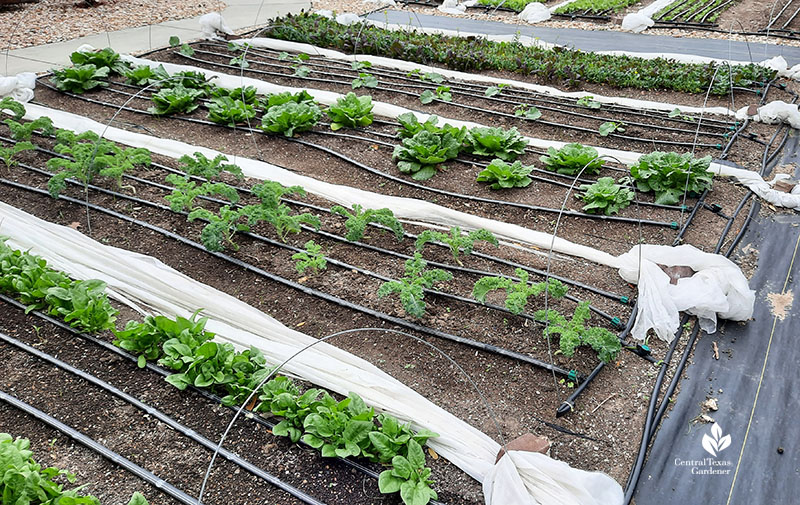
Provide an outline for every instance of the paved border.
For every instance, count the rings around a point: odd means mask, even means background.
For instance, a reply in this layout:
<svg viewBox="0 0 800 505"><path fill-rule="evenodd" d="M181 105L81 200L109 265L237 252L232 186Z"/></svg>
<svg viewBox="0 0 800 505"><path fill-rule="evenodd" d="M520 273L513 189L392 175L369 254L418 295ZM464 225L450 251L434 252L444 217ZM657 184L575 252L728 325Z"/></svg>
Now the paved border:
<svg viewBox="0 0 800 505"><path fill-rule="evenodd" d="M18 49L10 51L7 59L5 50L0 55L0 75L14 75L21 72L42 72L57 67L70 65L69 55L84 43L99 47L111 46L118 52L131 53L168 45L169 36L176 35L183 40L193 40L201 37L198 20L200 16L187 19L168 21L163 23L90 35L67 41ZM311 0L263 0L224 0L227 5L222 14L228 26L235 31L265 23L270 19L290 13L295 13L311 7ZM166 8L167 0L154 2L154 9Z"/></svg>

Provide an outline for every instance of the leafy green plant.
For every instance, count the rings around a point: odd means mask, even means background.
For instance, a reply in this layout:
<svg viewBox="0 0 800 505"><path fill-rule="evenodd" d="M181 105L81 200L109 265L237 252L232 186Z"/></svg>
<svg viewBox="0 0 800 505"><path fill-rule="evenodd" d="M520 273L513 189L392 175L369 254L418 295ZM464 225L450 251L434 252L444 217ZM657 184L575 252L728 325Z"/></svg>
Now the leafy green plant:
<svg viewBox="0 0 800 505"><path fill-rule="evenodd" d="M580 197L586 204L582 209L589 213L602 213L606 215L612 215L629 206L635 196L633 191L616 183L612 177L601 177L594 183L590 185L586 184L580 186L579 189L584 192Z"/></svg>
<svg viewBox="0 0 800 505"><path fill-rule="evenodd" d="M446 102L452 102L452 94L450 86L438 86L435 91L427 90L423 91L420 95L420 100L422 104L428 104L432 102L437 99Z"/></svg>
<svg viewBox="0 0 800 505"><path fill-rule="evenodd" d="M50 315L59 316L73 327L77 327L89 332L95 332L108 329L113 329L117 312L109 303L105 292L106 284L99 280L73 281L70 286L49 288L45 300L49 307L48 311Z"/></svg>
<svg viewBox="0 0 800 505"><path fill-rule="evenodd" d="M594 97L590 95L587 95L582 97L577 100L577 105L587 107L593 109L600 109L603 105L599 102L594 100Z"/></svg>
<svg viewBox="0 0 800 505"><path fill-rule="evenodd" d="M184 55L189 56L193 56L195 53L194 49L186 43L183 43L180 47L179 52Z"/></svg>
<svg viewBox="0 0 800 505"><path fill-rule="evenodd" d="M529 274L523 270L518 268L514 270L519 279L518 283L506 277L483 277L476 282L473 289L473 297L484 304L488 292L505 288L506 292L505 307L514 314L519 314L523 312L528 302L528 298L532 296L538 296L547 291L552 298L562 298L569 288L556 279L550 278L547 282L529 283Z"/></svg>
<svg viewBox="0 0 800 505"><path fill-rule="evenodd" d="M201 232L201 241L206 249L213 252L219 252L224 250L226 245L238 252L239 246L232 240L237 232L250 232L250 223L241 220L250 218L246 207L234 209L227 205L221 207L218 214L197 206L189 213L188 218L190 222L200 219L208 222Z"/></svg>
<svg viewBox="0 0 800 505"><path fill-rule="evenodd" d="M311 68L305 65L294 65L293 67L294 71L293 75L299 77L307 77L312 72Z"/></svg>
<svg viewBox="0 0 800 505"><path fill-rule="evenodd" d="M238 124L243 123L248 121L256 116L256 112L254 107L238 99L234 99L229 96L225 96L211 99L208 110L209 110L207 118L211 121L220 124L232 127Z"/></svg>
<svg viewBox="0 0 800 505"><path fill-rule="evenodd" d="M176 83L173 87L160 89L160 91L152 95L151 99L155 105L147 109L149 113L156 115L165 115L179 113L188 113L193 111L199 107L198 98L204 95L204 91L197 89L184 87L181 83Z"/></svg>
<svg viewBox="0 0 800 505"><path fill-rule="evenodd" d="M499 84L495 86L488 86L484 93L486 97L492 97L501 94L503 89L509 86L506 84Z"/></svg>
<svg viewBox="0 0 800 505"><path fill-rule="evenodd" d="M373 66L371 62L365 60L363 61L353 61L351 64L351 68L354 70L359 70L371 68Z"/></svg>
<svg viewBox="0 0 800 505"><path fill-rule="evenodd" d="M529 142L518 131L515 126L507 130L502 128L490 127L477 127L469 130L466 140L468 150L473 154L481 156L489 156L499 158L504 161L512 161L525 152L525 148Z"/></svg>
<svg viewBox="0 0 800 505"><path fill-rule="evenodd" d="M18 163L13 158L21 152L31 150L35 150L36 146L30 142L26 141L21 141L9 147L0 147L0 157L4 162L7 168L10 168Z"/></svg>
<svg viewBox="0 0 800 505"><path fill-rule="evenodd" d="M113 344L138 356L137 363L140 368L145 368L147 361L156 361L163 356L162 347L165 342L174 339L201 343L211 339L215 335L204 330L208 318L197 319L200 309L187 319L179 316L174 319L164 316L147 316L143 322L132 320L127 322L123 331L114 331L115 337Z"/></svg>
<svg viewBox="0 0 800 505"><path fill-rule="evenodd" d="M621 349L621 343L618 337L610 331L601 327L594 327L586 328L585 324L591 317L588 301L579 303L569 321L555 310L538 310L533 317L538 321L549 323L543 334L548 338L552 335L560 335L559 345L560 351L567 357L573 356L576 348L582 345L588 345L597 352L600 360L607 363L615 359Z"/></svg>
<svg viewBox="0 0 800 505"><path fill-rule="evenodd" d="M267 95L266 98L261 101L261 104L265 111L269 111L270 108L292 102L300 104L316 105L314 97L304 90L298 92L293 94L289 92L276 93Z"/></svg>
<svg viewBox="0 0 800 505"><path fill-rule="evenodd" d="M260 198L261 205L244 207L244 211L251 226L260 221L265 221L272 225L280 239L285 242L289 233L300 233L302 223L310 226L317 230L321 227L319 217L309 213L293 214L291 209L288 205L281 203L281 198L285 195L294 195L305 196L305 192L301 186L286 187L274 181L266 181L252 187L253 194Z"/></svg>
<svg viewBox="0 0 800 505"><path fill-rule="evenodd" d="M390 462L394 456L399 454L404 456L408 456L408 442L413 439L421 446L425 444L429 438L438 437L438 434L424 429L418 432L414 432L408 423L402 424L394 417L383 412L376 417L381 426L377 430L370 433L369 438L375 451L374 457L379 462L385 464Z"/></svg>
<svg viewBox="0 0 800 505"><path fill-rule="evenodd" d="M232 99L241 101L248 105L257 106L259 105L259 100L256 88L252 86L248 86L244 87L239 87L232 89L217 87L213 88L210 92L210 98L221 98L228 97Z"/></svg>
<svg viewBox="0 0 800 505"><path fill-rule="evenodd" d="M417 252L414 256L405 262L405 276L397 281L388 281L382 284L377 293L379 299L391 294L399 294L400 300L406 313L417 318L422 318L425 314L424 289L432 287L435 283L448 281L453 278L452 274L440 269L426 270L427 262L423 259L421 254Z"/></svg>
<svg viewBox="0 0 800 505"><path fill-rule="evenodd" d="M47 161L47 167L55 173L48 182L48 189L52 197L56 199L66 186L66 179L73 178L84 183L91 183L98 176L108 177L114 180L118 186L122 186L122 177L124 173L131 170L137 165L149 166L151 162L149 150L142 148L121 148L114 143L101 138L91 131L76 135L72 131L60 130L56 134L58 142L54 148L57 153L68 156L68 158L52 158Z"/></svg>
<svg viewBox="0 0 800 505"><path fill-rule="evenodd" d="M270 107L267 112L263 115L261 128L270 133L282 134L288 137L292 137L297 132L309 131L314 127L322 116L322 112L316 104L303 102L301 104L291 101L286 103Z"/></svg>
<svg viewBox="0 0 800 505"><path fill-rule="evenodd" d="M229 61L229 65L238 67L243 68L249 68L249 63L246 59L245 55L241 54L230 59Z"/></svg>
<svg viewBox="0 0 800 505"><path fill-rule="evenodd" d="M557 150L553 147L549 147L545 155L540 156L540 160L544 163L546 169L562 174L569 175L578 175L582 169L584 174L593 174L598 172L605 163L605 160L599 158L597 150L592 147L583 145L578 143L570 143Z"/></svg>
<svg viewBox="0 0 800 505"><path fill-rule="evenodd" d="M86 64L66 68L59 70L53 68L52 73L51 82L60 90L80 94L98 87L104 87L109 84L104 80L109 76L110 71L108 67L101 67L99 68L92 64Z"/></svg>
<svg viewBox="0 0 800 505"><path fill-rule="evenodd" d="M207 179L211 179L219 177L226 172L231 174L238 179L243 179L241 168L236 165L224 163L229 160L226 156L219 154L213 159L208 158L200 152L195 152L192 156L188 155L184 155L179 159L180 167L186 174L201 177Z"/></svg>
<svg viewBox="0 0 800 505"><path fill-rule="evenodd" d="M461 144L453 134L449 132L436 133L426 130L422 130L411 137L403 139L400 145L396 146L393 152L393 159L398 162L398 169L403 173L411 174L412 178L416 180L427 180L435 175L440 164L457 157L461 148Z"/></svg>
<svg viewBox="0 0 800 505"><path fill-rule="evenodd" d="M669 118L679 118L685 121L689 121L694 122L695 120L692 116L684 114L681 110L680 108L674 108L668 115Z"/></svg>
<svg viewBox="0 0 800 505"><path fill-rule="evenodd" d="M505 8L510 9L516 12L522 12L528 4L539 2L543 2L546 0L478 0L478 5L481 5L491 7L497 7L501 6Z"/></svg>
<svg viewBox="0 0 800 505"><path fill-rule="evenodd" d="M532 180L529 176L534 167L532 166L523 166L520 161L515 161L511 165L499 159L495 159L483 170L478 174L477 181L491 183L489 188L494 189L520 188L525 187L531 184Z"/></svg>
<svg viewBox="0 0 800 505"><path fill-rule="evenodd" d="M521 117L526 119L535 120L540 118L542 114L538 108L532 105L526 104L521 104L516 106L514 110L514 115L517 117Z"/></svg>
<svg viewBox="0 0 800 505"><path fill-rule="evenodd" d="M354 204L352 213L343 207L338 205L331 208L331 214L338 215L346 218L345 226L347 230L346 239L353 242L359 241L363 238L367 225L371 223L376 223L384 226L393 231L398 241L402 240L404 233L403 226L396 218L391 210L387 208L379 209L368 209L364 210L362 206L358 204Z"/></svg>
<svg viewBox="0 0 800 505"><path fill-rule="evenodd" d="M304 420L303 425L305 432L302 438L309 446L320 450L323 457L357 457L362 455L362 450L369 448L369 433L374 430L375 426L372 420L375 414L373 409L367 407L361 398L353 392L346 398L338 402L328 394L324 393L319 405Z"/></svg>
<svg viewBox="0 0 800 505"><path fill-rule="evenodd" d="M331 129L335 131L345 127L356 128L370 125L373 120L373 106L371 97L368 95L358 97L354 92L350 92L346 95L338 99L335 104L331 105L326 112L331 120Z"/></svg>
<svg viewBox="0 0 800 505"><path fill-rule="evenodd" d="M446 133L451 135L457 140L459 144L463 143L467 135L467 127L457 128L449 124L445 124L437 127L438 117L434 115L429 116L425 123L420 123L416 115L412 111L398 116L397 119L401 126L397 131L398 138L411 138L422 130L439 135Z"/></svg>
<svg viewBox="0 0 800 505"><path fill-rule="evenodd" d="M392 468L384 471L379 475L379 488L382 493L387 494L399 491L403 502L407 505L426 505L432 499L438 499L437 493L429 487L433 482L430 478L431 472L430 468L425 467L425 457L421 446L414 440L409 440L408 445L408 456L397 455L392 460Z"/></svg>
<svg viewBox="0 0 800 505"><path fill-rule="evenodd" d="M460 253L471 254L474 248L475 243L479 241L484 241L498 247L499 243L495 236L489 231L485 229L477 229L464 235L459 227L452 227L448 233L427 229L420 233L415 243L415 247L417 251L422 251L427 243L440 242L447 245L455 261L461 266Z"/></svg>
<svg viewBox="0 0 800 505"><path fill-rule="evenodd" d="M7 119L2 121L7 125L14 140L21 141L29 141L31 138L33 133L38 131L43 135L53 135L54 131L52 120L48 117L44 116L28 122L22 123L16 121L12 119Z"/></svg>
<svg viewBox="0 0 800 505"><path fill-rule="evenodd" d="M162 64L155 68L155 69L147 65L141 65L125 72L126 82L132 84L140 86L155 85L159 86L169 81L170 77Z"/></svg>
<svg viewBox="0 0 800 505"><path fill-rule="evenodd" d="M321 251L323 248L312 240L310 240L304 244L305 251L293 254L291 258L295 261L295 267L298 273L302 275L308 268L315 274L327 268L327 261Z"/></svg>
<svg viewBox="0 0 800 505"><path fill-rule="evenodd" d="M602 136L607 136L613 133L621 133L625 132L626 128L623 123L620 123L608 121L601 124L597 132Z"/></svg>
<svg viewBox="0 0 800 505"><path fill-rule="evenodd" d="M445 81L444 77L440 74L436 72L428 72L424 73L419 69L415 69L407 73L407 77L416 77L423 81L427 81L439 84L443 83Z"/></svg>
<svg viewBox="0 0 800 505"><path fill-rule="evenodd" d="M372 75L368 73L360 72L357 78L354 79L351 84L353 89L357 89L361 87L371 88L375 88L379 85L377 78Z"/></svg>
<svg viewBox="0 0 800 505"><path fill-rule="evenodd" d="M0 112L4 111L8 111L12 113L12 118L17 121L23 118L26 113L26 111L23 105L10 97L3 97L0 101Z"/></svg>
<svg viewBox="0 0 800 505"><path fill-rule="evenodd" d="M101 50L77 51L73 52L70 56L70 60L74 65L79 66L91 64L96 66L99 69L105 67L113 74L125 75L130 70L130 66L121 59L120 55L112 49L107 47Z"/></svg>
<svg viewBox="0 0 800 505"><path fill-rule="evenodd" d="M661 152L657 151L640 157L637 163L631 167L631 175L639 190L644 192L655 191L656 203L669 205L679 203L680 199L684 192L698 194L712 187L713 177L708 170L711 160L711 156L695 159L691 153L680 154L673 152Z"/></svg>
<svg viewBox="0 0 800 505"><path fill-rule="evenodd" d="M273 429L273 435L289 437L292 442L298 442L303 434L305 418L312 412L319 403L319 398L322 393L319 389L312 388L300 395L297 387L286 377L276 377L265 384L259 398L261 402L255 410L268 412L283 418Z"/></svg>
<svg viewBox="0 0 800 505"><path fill-rule="evenodd" d="M207 96L209 93L212 87L209 81L213 78L208 78L205 74L199 71L182 71L174 73L171 77L171 82L175 85L179 85L188 88L202 91L203 95L201 96Z"/></svg>
<svg viewBox="0 0 800 505"><path fill-rule="evenodd" d="M168 174L165 181L174 187L171 194L164 198L169 202L171 210L175 212L188 211L192 211L195 207L195 201L198 196L220 196L225 198L233 204L238 203L239 199L238 191L234 188L224 183L219 182L215 183L209 182L198 183L192 180L187 176L181 176L177 174Z"/></svg>

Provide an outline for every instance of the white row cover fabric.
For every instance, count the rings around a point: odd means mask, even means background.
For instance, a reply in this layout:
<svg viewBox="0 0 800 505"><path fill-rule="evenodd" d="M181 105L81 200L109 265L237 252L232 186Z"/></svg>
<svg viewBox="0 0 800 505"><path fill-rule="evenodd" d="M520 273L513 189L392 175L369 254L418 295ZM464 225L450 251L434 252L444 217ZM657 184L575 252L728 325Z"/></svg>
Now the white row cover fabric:
<svg viewBox="0 0 800 505"><path fill-rule="evenodd" d="M286 365L287 372L344 395L354 391L371 405L419 428L427 428L441 435L428 441L429 446L484 485L487 505L621 505L623 501L622 489L614 480L604 474L573 469L542 454L512 451L496 465L494 461L501 446L491 438L436 405L368 362L325 342L321 342L304 351ZM274 364L280 363L317 340L287 327L269 316L225 293L203 284L167 266L155 258L101 244L73 229L47 222L0 202L0 235L10 236L9 245L43 256L54 267L80 279L100 279L107 283L110 296L142 312L188 317L200 307L210 319L206 328L217 334L216 339L230 342L241 348L257 347Z"/></svg>
<svg viewBox="0 0 800 505"><path fill-rule="evenodd" d="M657 0L634 13L630 13L623 18L622 27L623 30L631 31L635 33L639 33L654 25L652 16L676 0Z"/></svg>
<svg viewBox="0 0 800 505"><path fill-rule="evenodd" d="M0 77L0 98L10 97L19 102L26 103L33 99L34 95L34 91L36 84L36 74L31 72L23 72L14 76Z"/></svg>
<svg viewBox="0 0 800 505"><path fill-rule="evenodd" d="M461 80L491 84L505 84L518 88L559 97L571 98L576 100L589 95L594 100L604 104L612 104L630 107L640 110L672 111L677 108L686 114L695 114L734 115L734 111L725 107L698 107L621 97L599 95L582 91L568 92L552 87L522 81L503 79L495 77L446 69L390 58L360 54L350 55L337 51L307 44L269 38L257 37L259 38L238 39L233 42L240 44L250 44L255 47L265 48L280 51L303 53L322 56L343 61L368 61L376 65L408 72L418 70L425 73L436 72L450 79ZM528 5L540 5L537 3Z"/></svg>
<svg viewBox="0 0 800 505"><path fill-rule="evenodd" d="M221 32L230 35L234 33L228 26L220 13L216 12L212 12L204 15L199 18L199 22L202 33L206 38L217 40L225 40L218 36L216 32Z"/></svg>
<svg viewBox="0 0 800 505"><path fill-rule="evenodd" d="M534 2L528 4L518 15L519 19L528 23L533 24L549 20L552 16L551 8L550 10L543 4L538 2Z"/></svg>
<svg viewBox="0 0 800 505"><path fill-rule="evenodd" d="M449 14L460 15L465 14L466 10L466 5L458 3L458 0L445 0L436 8L441 12Z"/></svg>
<svg viewBox="0 0 800 505"><path fill-rule="evenodd" d="M313 179L264 162L229 155L242 169L244 174L250 177L273 180L285 185L300 185L309 192L348 207L356 203L368 208L389 208L400 218L409 219L422 225L433 223L437 225L456 226L471 230L486 228L504 241L547 250L569 255L583 258L599 264L616 268L638 268L638 263L633 267L622 257L616 257L598 249L578 244L541 232L518 226L457 211L421 200L383 195ZM81 131L91 130L103 135L107 138L130 146L147 148L153 152L174 158L200 151L208 157L212 158L221 153L210 149L189 145L175 140L161 139L106 126L84 117L35 105L29 105L26 118L32 120L47 114L56 126ZM656 293L639 301L639 314L659 311L658 305L667 306L669 294L648 285L652 276L642 275L639 281L640 300L642 292ZM671 323L677 319L677 311L672 319L652 324L659 338L670 341L678 327ZM660 255L674 255L673 265L683 265L675 249L665 246L651 246L653 249L642 249L643 260L647 260L651 251L658 251ZM706 313L718 302L712 300L697 300L696 311ZM643 340L649 327L642 324L631 334L634 338ZM726 171L728 175L747 171L718 165L720 174ZM719 287L735 281L728 278L718 278ZM738 276L737 282L747 282L740 270L735 269ZM725 276L734 276L733 269L728 269ZM714 257L713 253L701 253ZM749 309L752 314L752 302Z"/></svg>
<svg viewBox="0 0 800 505"><path fill-rule="evenodd" d="M756 114L752 115L747 114L749 107L743 107L736 112L736 118L740 120L749 119L769 124L787 124L796 129L800 129L800 111L797 104L793 104L782 101L774 101L757 108Z"/></svg>

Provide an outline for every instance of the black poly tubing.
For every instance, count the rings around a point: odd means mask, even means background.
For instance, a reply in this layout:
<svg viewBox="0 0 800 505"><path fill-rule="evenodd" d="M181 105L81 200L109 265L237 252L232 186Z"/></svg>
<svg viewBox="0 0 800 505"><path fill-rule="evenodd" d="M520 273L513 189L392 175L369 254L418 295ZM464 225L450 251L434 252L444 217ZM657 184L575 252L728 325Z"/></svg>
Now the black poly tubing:
<svg viewBox="0 0 800 505"><path fill-rule="evenodd" d="M126 393L106 382L82 370L76 368L58 359L0 332L0 340L30 354L86 381L117 397L167 425L179 433L212 451L217 448L216 444L155 408ZM325 504L258 467L225 449L220 448L219 453L223 458L249 472L257 477L286 492L303 502L310 505L325 505Z"/></svg>
<svg viewBox="0 0 800 505"><path fill-rule="evenodd" d="M199 505L196 500L176 487L85 435L30 405L0 390L0 401L3 401L48 425L121 467L161 491L186 505Z"/></svg>
<svg viewBox="0 0 800 505"><path fill-rule="evenodd" d="M503 201L462 194L429 187L408 181L396 176L391 175L363 164L329 148L298 139L279 136L286 140L296 142L320 150L369 172L410 187L448 196L477 202L521 208L540 212L561 213L560 209L529 205L520 203ZM666 227L675 229L675 225L671 223L648 220L639 220L624 217L589 214L571 210L567 210L562 213L567 216L608 221L615 221ZM136 113L149 115L148 112L139 110L125 106L120 106L65 92L59 92L71 97L105 106ZM198 124L220 126L215 123L194 118L172 116L173 118ZM263 133L255 129L242 127L237 129L254 133Z"/></svg>
<svg viewBox="0 0 800 505"><path fill-rule="evenodd" d="M273 281L291 287L308 295L315 296L324 300L408 329L462 344L481 350L524 362L564 376L569 376L569 371L523 354L467 338L449 334L441 331L412 323L403 319L385 314L316 290L284 278L222 253L208 251L200 244L164 229L137 219L116 212L97 205L61 195L59 199L98 211L151 230L235 265ZM39 194L50 195L47 191L4 179L0 178L0 183Z"/></svg>
<svg viewBox="0 0 800 505"><path fill-rule="evenodd" d="M113 353L133 363L137 363L137 357L118 347L108 342L82 332L61 321L39 311L35 310L29 313L44 320L60 329ZM204 389L199 388L190 384L187 389L207 400L211 401L236 412L237 407L224 405L220 397ZM378 479L379 475L367 467L351 459L336 457L336 459L374 479ZM274 428L275 424L260 415L245 416L245 418L269 429ZM144 368L163 377L169 376L172 372L162 368L149 361ZM0 301L5 302L22 310L26 310L26 306L14 299L0 293ZM553 425L564 432L584 439L586 436L578 433L574 433L558 425ZM310 447L301 438L298 443ZM431 500L432 505L441 504L441 502Z"/></svg>

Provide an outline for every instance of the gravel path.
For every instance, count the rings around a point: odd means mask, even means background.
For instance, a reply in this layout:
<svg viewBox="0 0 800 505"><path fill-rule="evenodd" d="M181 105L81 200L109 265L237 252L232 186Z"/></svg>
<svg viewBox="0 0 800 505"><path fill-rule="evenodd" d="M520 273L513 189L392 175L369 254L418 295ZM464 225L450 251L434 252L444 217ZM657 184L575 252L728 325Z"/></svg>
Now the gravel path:
<svg viewBox="0 0 800 505"><path fill-rule="evenodd" d="M197 16L205 13L225 9L225 4L220 0L162 0L158 1L140 0L107 0L95 7L87 7L79 0L41 0L36 3L0 7L0 49L14 49L68 40L91 34L142 26Z"/></svg>

